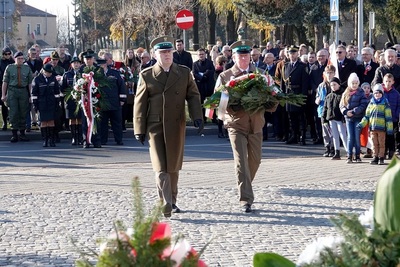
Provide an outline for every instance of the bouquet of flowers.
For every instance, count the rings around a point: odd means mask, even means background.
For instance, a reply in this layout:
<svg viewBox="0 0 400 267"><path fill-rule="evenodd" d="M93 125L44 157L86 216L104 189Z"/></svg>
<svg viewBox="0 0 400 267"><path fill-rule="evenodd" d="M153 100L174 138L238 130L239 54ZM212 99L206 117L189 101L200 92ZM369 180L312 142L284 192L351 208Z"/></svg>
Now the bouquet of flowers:
<svg viewBox="0 0 400 267"><path fill-rule="evenodd" d="M128 229L120 222L115 223L114 232L106 239L100 240L99 253L90 249L89 252L81 252L81 258L76 262L76 266L81 267L89 267L94 265L89 261L88 257L93 257L97 259L97 263L95 266L108 267L122 266L159 267L208 267L199 257L205 248L198 253L184 238L180 237L173 241L171 234L171 229L168 223L163 223L158 221L161 214L161 204L152 213L149 217L145 218L144 214L139 182L137 176L133 182L135 218L133 228Z"/></svg>
<svg viewBox="0 0 400 267"><path fill-rule="evenodd" d="M228 98L227 107L234 109L243 108L246 112L254 113L261 109L265 109L269 111L273 112L279 104L283 106L287 104L300 106L305 104L305 96L291 93L287 94L283 93L279 87L275 85L273 78L271 76L258 73L251 73L249 74L243 75L233 79L217 88L216 92L207 99L203 105L206 108L212 109L220 106L221 100Z"/></svg>
<svg viewBox="0 0 400 267"><path fill-rule="evenodd" d="M100 114L101 108L105 105L102 97L102 93L98 83L93 80L94 72L89 72L88 74L84 73L82 74L82 78L77 79L70 93L70 97L71 97L78 103L76 112L78 112L79 108L82 108L86 117L90 120L94 122L93 128L93 132L96 133L96 123L100 118Z"/></svg>
<svg viewBox="0 0 400 267"><path fill-rule="evenodd" d="M385 267L400 267L400 161L394 157L384 174L378 182L374 198L374 206L362 215L358 217L356 214L341 214L337 217L332 219L332 221L339 231L339 235L319 238L309 245L306 248L301 254L296 264L285 258L275 253L257 253L254 257L254 267L269 266L294 267L331 267L335 266L346 267L376 267L380 266Z"/></svg>

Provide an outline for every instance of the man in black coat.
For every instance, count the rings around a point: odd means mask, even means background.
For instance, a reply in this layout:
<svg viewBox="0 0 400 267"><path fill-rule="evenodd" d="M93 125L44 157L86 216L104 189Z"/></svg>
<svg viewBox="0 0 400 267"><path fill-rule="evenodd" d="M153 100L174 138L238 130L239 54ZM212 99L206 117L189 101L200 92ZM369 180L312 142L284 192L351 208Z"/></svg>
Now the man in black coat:
<svg viewBox="0 0 400 267"><path fill-rule="evenodd" d="M373 52L372 48L368 47L364 47L361 51L362 59L362 63L359 65L357 65L357 76L359 77L360 83L361 84L367 81L370 85L372 83L376 70L379 66L379 64L372 61L373 53Z"/></svg>
<svg viewBox="0 0 400 267"><path fill-rule="evenodd" d="M309 77L306 70L306 65L299 60L298 55L298 47L292 46L288 48L289 62L285 63L283 68L281 80L281 87L282 91L286 93L290 93L307 96L309 85ZM300 144L305 146L306 123L305 121L304 106L298 106L287 104L286 106L286 110L288 113L291 130L291 135L286 144L292 144L297 143L300 135L300 129L301 131Z"/></svg>
<svg viewBox="0 0 400 267"><path fill-rule="evenodd" d="M182 39L177 39L175 42L176 50L173 54L173 62L178 64L186 66L190 69L192 69L193 65L193 61L192 58L191 53L188 52L184 50L184 44Z"/></svg>
<svg viewBox="0 0 400 267"><path fill-rule="evenodd" d="M310 103L313 107L313 114L315 122L315 127L317 135L317 139L314 142L314 144L323 144L322 133L322 128L321 121L318 117L317 110L318 105L315 104L315 97L317 88L323 81L323 75L326 65L327 67L328 61L328 51L324 49L322 49L317 52L316 56L317 60L311 69L310 76L310 90L311 90L314 97L312 103Z"/></svg>
<svg viewBox="0 0 400 267"><path fill-rule="evenodd" d="M3 76L5 72L6 67L10 64L16 63L12 57L12 52L10 48L9 47L5 47L2 51L2 57L0 63L0 81L4 80L3 79ZM0 102L2 114L3 123L2 130L5 131L7 130L8 112L8 107L4 104L2 100L0 98Z"/></svg>
<svg viewBox="0 0 400 267"><path fill-rule="evenodd" d="M115 141L117 145L123 145L122 138L123 138L122 119L122 112L121 110L124 103L126 102L127 94L124 80L122 78L119 71L116 70L107 65L107 61L102 58L96 61L103 70L107 78L109 85L102 88L105 101L107 101L107 105L104 106L101 110L100 116L101 118L100 122L101 124L100 128L101 144L106 145L108 141L108 125L109 121L110 121Z"/></svg>
<svg viewBox="0 0 400 267"><path fill-rule="evenodd" d="M192 72L201 97L201 103L204 103L205 98L212 95L214 88L215 82L214 77L215 69L212 61L206 58L205 49L201 48L197 51L199 59L193 63L193 67ZM205 111L203 108L203 116L205 115ZM206 121L206 117L204 117L204 121Z"/></svg>
<svg viewBox="0 0 400 267"><path fill-rule="evenodd" d="M346 57L347 53L346 51L346 47L344 45L340 45L336 48L337 62L339 77L340 81L342 82L341 87L343 88L347 88L347 81L351 73L356 73L357 69L357 65L355 61Z"/></svg>

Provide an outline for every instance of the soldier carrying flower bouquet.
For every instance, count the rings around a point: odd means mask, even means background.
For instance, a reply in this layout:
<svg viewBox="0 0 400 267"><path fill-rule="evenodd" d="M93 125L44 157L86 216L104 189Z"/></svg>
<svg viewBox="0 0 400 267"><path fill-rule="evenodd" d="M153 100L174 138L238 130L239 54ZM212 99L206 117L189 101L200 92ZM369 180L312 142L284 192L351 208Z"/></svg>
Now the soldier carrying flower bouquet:
<svg viewBox="0 0 400 267"><path fill-rule="evenodd" d="M283 105L288 102L292 104L299 105L304 104L304 98L300 96L288 95L281 92L278 88L274 86L274 79L270 76L264 75L262 70L257 69L254 65L250 64L250 54L252 43L246 39L233 43L230 47L233 53L232 57L235 63L233 67L221 73L217 80L215 88L215 93L203 103L205 108L214 108L218 107L218 116L223 122L228 131L233 152L235 164L235 170L239 192L239 199L242 211L248 213L253 212L252 205L254 201L254 196L252 186L252 182L261 162L262 148L262 139L263 135L262 130L265 123L264 114L266 111L273 112L279 104Z"/></svg>

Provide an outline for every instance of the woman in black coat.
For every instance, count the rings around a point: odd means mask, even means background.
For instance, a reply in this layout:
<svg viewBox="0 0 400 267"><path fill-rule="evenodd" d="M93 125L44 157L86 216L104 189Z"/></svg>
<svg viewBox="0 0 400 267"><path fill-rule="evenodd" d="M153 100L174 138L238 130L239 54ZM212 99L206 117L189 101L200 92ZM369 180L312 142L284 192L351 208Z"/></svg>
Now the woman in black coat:
<svg viewBox="0 0 400 267"><path fill-rule="evenodd" d="M47 147L49 144L51 147L55 147L55 130L54 132L55 125L56 111L58 104L59 106L60 92L59 84L58 82L53 74L54 69L51 64L44 64L42 71L33 81L32 86L32 99L35 111L39 112L39 118L41 123L41 127L40 125L43 141L43 147Z"/></svg>

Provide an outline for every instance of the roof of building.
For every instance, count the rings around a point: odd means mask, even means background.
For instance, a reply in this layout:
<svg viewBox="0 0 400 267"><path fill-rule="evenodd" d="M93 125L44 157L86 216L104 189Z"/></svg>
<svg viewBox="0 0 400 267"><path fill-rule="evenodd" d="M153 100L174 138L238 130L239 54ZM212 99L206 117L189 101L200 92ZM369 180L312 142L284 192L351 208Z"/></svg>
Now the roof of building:
<svg viewBox="0 0 400 267"><path fill-rule="evenodd" d="M21 5L20 14L21 16L38 17L57 17L57 16L41 10L26 4L27 3L22 2Z"/></svg>
<svg viewBox="0 0 400 267"><path fill-rule="evenodd" d="M40 40L36 40L36 42L39 46L43 47L47 47L50 46L48 43L43 40L39 39Z"/></svg>

